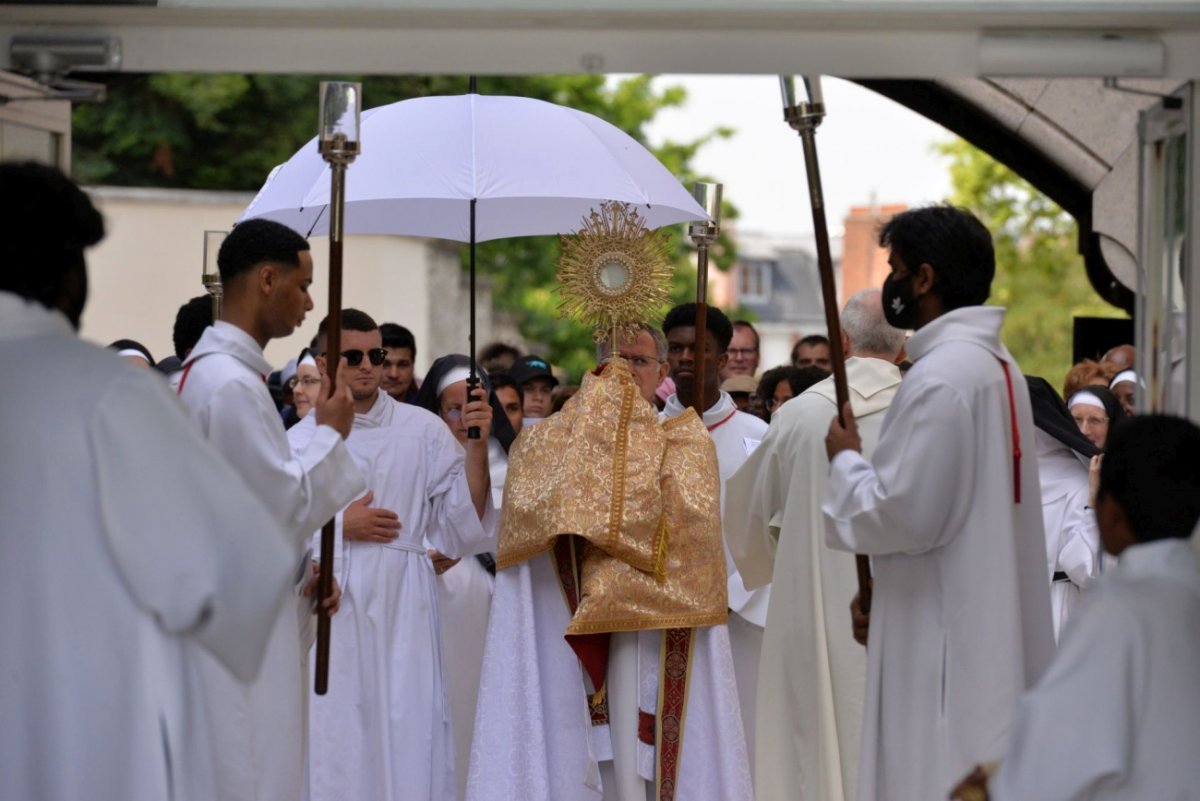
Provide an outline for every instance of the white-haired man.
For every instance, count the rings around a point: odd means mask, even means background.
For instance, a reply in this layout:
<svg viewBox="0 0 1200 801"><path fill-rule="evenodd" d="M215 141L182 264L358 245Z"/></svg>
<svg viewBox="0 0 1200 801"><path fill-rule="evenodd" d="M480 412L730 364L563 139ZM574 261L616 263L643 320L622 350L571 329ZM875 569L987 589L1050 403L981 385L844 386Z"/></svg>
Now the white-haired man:
<svg viewBox="0 0 1200 801"><path fill-rule="evenodd" d="M854 556L824 548L821 504L827 477L824 436L837 403L832 376L793 399L777 412L761 445L727 482L724 527L727 542L747 589L772 584L762 648L757 694L755 773L756 797L761 801L838 800L854 798L865 679L865 654L854 642L845 617L856 580ZM851 402L867 454L873 448L885 413L902 378L895 363L904 349L904 332L889 325L883 315L880 290L868 288L849 298L842 312L842 338Z"/></svg>

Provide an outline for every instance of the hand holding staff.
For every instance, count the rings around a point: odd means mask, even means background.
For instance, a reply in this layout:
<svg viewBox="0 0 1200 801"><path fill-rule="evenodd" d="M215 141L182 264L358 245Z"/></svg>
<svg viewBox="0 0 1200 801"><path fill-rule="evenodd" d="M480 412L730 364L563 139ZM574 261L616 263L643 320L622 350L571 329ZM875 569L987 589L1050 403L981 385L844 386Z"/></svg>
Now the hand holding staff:
<svg viewBox="0 0 1200 801"><path fill-rule="evenodd" d="M784 119L800 135L804 150L818 260L839 418L843 428L853 421L850 406L836 292L815 137L815 131L825 115L819 76L804 76L803 81L809 99L805 102L797 99L794 77L780 76L784 107ZM863 612L869 612L871 602L869 559L859 554L856 558L860 603Z"/></svg>

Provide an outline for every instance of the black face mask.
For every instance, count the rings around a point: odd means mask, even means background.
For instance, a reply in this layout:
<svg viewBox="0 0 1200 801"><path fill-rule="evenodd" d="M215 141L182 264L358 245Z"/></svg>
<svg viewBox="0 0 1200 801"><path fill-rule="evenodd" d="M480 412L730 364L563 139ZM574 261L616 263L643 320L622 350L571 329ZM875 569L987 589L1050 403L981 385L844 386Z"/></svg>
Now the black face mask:
<svg viewBox="0 0 1200 801"><path fill-rule="evenodd" d="M891 274L885 279L882 289L882 299L884 315L888 323L896 329L909 330L915 327L917 312L916 298L913 293L912 286L914 274L910 273L899 280L894 279Z"/></svg>

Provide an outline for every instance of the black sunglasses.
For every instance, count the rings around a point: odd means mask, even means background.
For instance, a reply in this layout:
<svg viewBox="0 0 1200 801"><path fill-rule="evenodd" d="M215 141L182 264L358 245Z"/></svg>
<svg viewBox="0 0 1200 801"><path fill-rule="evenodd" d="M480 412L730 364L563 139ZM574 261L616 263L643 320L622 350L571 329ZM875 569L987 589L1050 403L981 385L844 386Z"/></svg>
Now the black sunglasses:
<svg viewBox="0 0 1200 801"><path fill-rule="evenodd" d="M348 366L352 367L356 367L360 365L364 356L364 351L359 349L341 351L341 356L346 359ZM383 348L368 349L365 353L372 366L379 366L384 362L387 351Z"/></svg>

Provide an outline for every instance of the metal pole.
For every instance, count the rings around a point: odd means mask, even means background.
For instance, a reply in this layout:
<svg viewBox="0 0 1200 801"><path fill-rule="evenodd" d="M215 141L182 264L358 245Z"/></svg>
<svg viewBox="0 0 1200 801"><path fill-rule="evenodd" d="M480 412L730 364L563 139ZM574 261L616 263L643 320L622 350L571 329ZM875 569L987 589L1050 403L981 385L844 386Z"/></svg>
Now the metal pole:
<svg viewBox="0 0 1200 801"><path fill-rule="evenodd" d="M693 196L709 216L709 220L696 222L689 226L689 234L697 246L697 282L693 379L694 386L691 406L701 418L707 409L705 394L707 375L707 314L708 252L710 244L716 240L719 234L719 228L722 185L697 182L693 187Z"/></svg>
<svg viewBox="0 0 1200 801"><path fill-rule="evenodd" d="M329 289L326 340L326 369L330 379L330 392L336 391L338 369L341 357L340 342L343 259L344 199L344 182L346 162L334 159L330 162L331 184L329 255ZM317 695L326 695L328 685L331 632L331 619L323 603L332 595L335 534L335 522L331 520L323 526L320 543L320 569L318 585L318 623L314 690Z"/></svg>
<svg viewBox="0 0 1200 801"><path fill-rule="evenodd" d="M845 426L844 409L849 399L835 281L833 270L815 137L816 129L825 116L818 76L804 77L809 98L808 102L793 102L794 87L786 76L780 76L785 105L784 120L799 133L803 145L823 299L837 403L837 417ZM871 603L870 564L866 555L855 555L860 605L863 612L869 612Z"/></svg>

